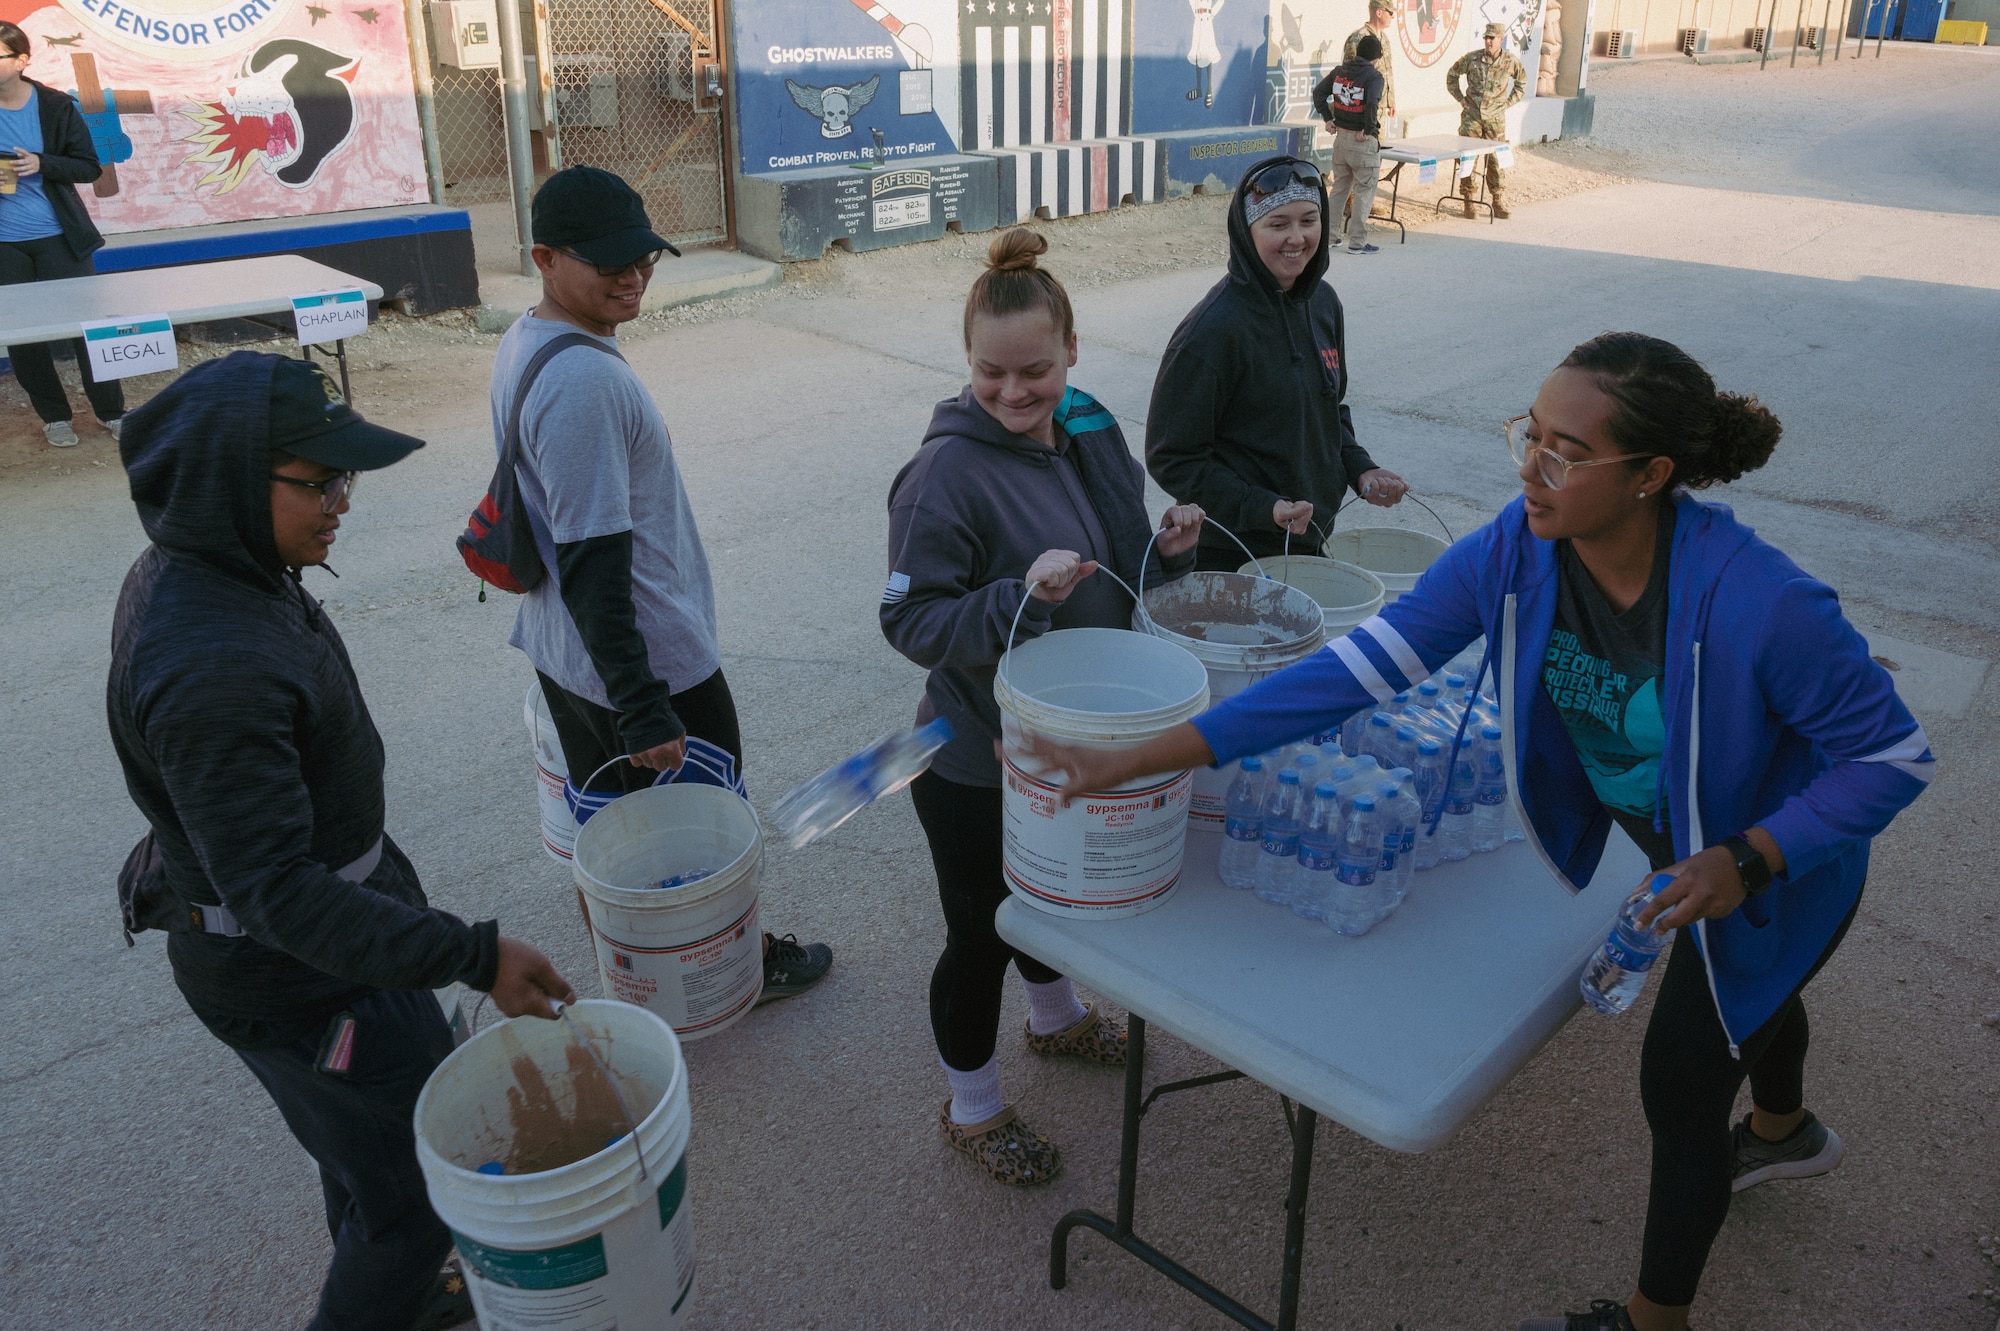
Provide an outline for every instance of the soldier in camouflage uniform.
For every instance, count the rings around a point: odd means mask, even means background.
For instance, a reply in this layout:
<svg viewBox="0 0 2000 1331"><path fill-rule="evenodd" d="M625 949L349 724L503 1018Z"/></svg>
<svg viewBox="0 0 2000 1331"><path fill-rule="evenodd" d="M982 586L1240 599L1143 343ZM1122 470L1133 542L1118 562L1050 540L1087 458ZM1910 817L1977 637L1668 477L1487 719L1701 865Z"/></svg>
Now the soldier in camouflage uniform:
<svg viewBox="0 0 2000 1331"><path fill-rule="evenodd" d="M1364 35L1375 35L1382 46L1382 55L1371 63L1383 76L1384 86L1378 114L1384 138L1395 137L1398 127L1392 123L1396 115L1395 83L1388 31L1394 18L1394 0L1369 0L1367 22L1346 37L1343 48L1342 62L1355 60L1357 43Z"/></svg>
<svg viewBox="0 0 2000 1331"><path fill-rule="evenodd" d="M1462 107L1459 135L1507 142L1506 111L1524 98L1529 85L1525 69L1513 52L1505 49L1505 26L1490 22L1484 29L1483 49L1462 55L1446 72L1447 91ZM1484 158L1493 215L1501 220L1510 216L1503 199L1505 173L1491 153ZM1477 217L1473 202L1475 180L1469 175L1460 182L1465 218Z"/></svg>

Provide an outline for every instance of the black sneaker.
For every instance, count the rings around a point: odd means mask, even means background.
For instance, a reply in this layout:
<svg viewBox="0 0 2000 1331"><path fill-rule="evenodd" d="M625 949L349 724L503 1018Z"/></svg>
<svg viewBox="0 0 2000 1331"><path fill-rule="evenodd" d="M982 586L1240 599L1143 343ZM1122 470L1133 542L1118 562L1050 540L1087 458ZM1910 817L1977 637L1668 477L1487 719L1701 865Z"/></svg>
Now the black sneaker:
<svg viewBox="0 0 2000 1331"><path fill-rule="evenodd" d="M1347 248L1347 253L1357 255L1378 253L1380 247L1369 242L1359 245L1350 244Z"/></svg>
<svg viewBox="0 0 2000 1331"><path fill-rule="evenodd" d="M1555 1316L1531 1318L1520 1322L1516 1331L1636 1331L1624 1303L1601 1299L1593 1301L1589 1311Z"/></svg>
<svg viewBox="0 0 2000 1331"><path fill-rule="evenodd" d="M1736 1164L1732 1192L1740 1192L1772 1179L1809 1177L1830 1172L1840 1164L1844 1154L1842 1140L1808 1111L1800 1125L1789 1137L1780 1142L1767 1142L1751 1130L1749 1115L1732 1132Z"/></svg>
<svg viewBox="0 0 2000 1331"><path fill-rule="evenodd" d="M824 978L832 965L832 951L825 943L799 944L793 934L780 938L765 932L763 957L764 981L758 1004L803 993Z"/></svg>
<svg viewBox="0 0 2000 1331"><path fill-rule="evenodd" d="M448 1331L476 1322L476 1313L460 1269L458 1256L454 1253L439 1273L423 1308L411 1326L411 1331Z"/></svg>

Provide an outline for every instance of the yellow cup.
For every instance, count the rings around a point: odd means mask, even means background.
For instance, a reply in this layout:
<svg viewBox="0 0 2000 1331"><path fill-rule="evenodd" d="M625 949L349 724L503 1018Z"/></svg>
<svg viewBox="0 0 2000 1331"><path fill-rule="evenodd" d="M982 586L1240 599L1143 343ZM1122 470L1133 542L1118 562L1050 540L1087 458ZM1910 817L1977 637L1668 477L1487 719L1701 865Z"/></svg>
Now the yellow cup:
<svg viewBox="0 0 2000 1331"><path fill-rule="evenodd" d="M14 194L17 189L17 182L13 162L0 158L0 195Z"/></svg>

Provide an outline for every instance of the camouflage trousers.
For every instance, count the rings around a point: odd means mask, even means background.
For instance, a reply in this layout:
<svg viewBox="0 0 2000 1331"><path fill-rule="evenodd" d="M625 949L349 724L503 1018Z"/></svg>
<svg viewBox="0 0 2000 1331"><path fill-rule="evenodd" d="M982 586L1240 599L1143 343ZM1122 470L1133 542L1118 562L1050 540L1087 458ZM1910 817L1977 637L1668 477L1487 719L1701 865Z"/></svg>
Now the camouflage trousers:
<svg viewBox="0 0 2000 1331"><path fill-rule="evenodd" d="M1507 133L1504 116L1490 119L1481 119L1465 114L1461 119L1458 132L1462 136L1507 142ZM1499 165L1494 155L1489 153L1482 157L1489 191L1498 192L1504 188L1506 173ZM1470 175L1459 181L1460 192L1469 198L1475 191L1475 179Z"/></svg>

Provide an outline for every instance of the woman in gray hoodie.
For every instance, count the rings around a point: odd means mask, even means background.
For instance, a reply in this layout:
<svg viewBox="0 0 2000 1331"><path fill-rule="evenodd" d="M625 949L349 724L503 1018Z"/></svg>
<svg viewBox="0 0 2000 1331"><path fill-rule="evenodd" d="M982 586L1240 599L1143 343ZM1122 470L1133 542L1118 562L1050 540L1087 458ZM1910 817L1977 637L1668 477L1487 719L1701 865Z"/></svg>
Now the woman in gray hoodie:
<svg viewBox="0 0 2000 1331"><path fill-rule="evenodd" d="M921 449L897 476L890 493L889 576L879 616L889 644L930 672L919 720L946 716L957 734L911 789L933 855L948 940L933 974L930 998L934 1035L952 1093L938 1120L944 1138L1004 1184L1037 1185L1059 1173L1060 1158L1051 1141L1027 1128L1001 1096L995 1053L1004 977L1010 961L1021 973L1031 1010L1026 1039L1036 1053L1123 1064L1124 1027L1080 1002L1067 978L1007 945L994 928L995 911L1008 894L1002 871L1000 715L993 693L994 673L1017 615L1021 640L1060 628L1129 626L1131 600L1113 579L1091 577L1102 565L1133 584L1152 532L1143 503L1143 474L1109 411L1066 382L1078 352L1071 306L1061 283L1035 263L1048 241L1019 227L992 242L988 265L967 296L964 330L972 381L957 397L938 403ZM1204 514L1188 504L1164 514L1149 579L1185 574Z"/></svg>

